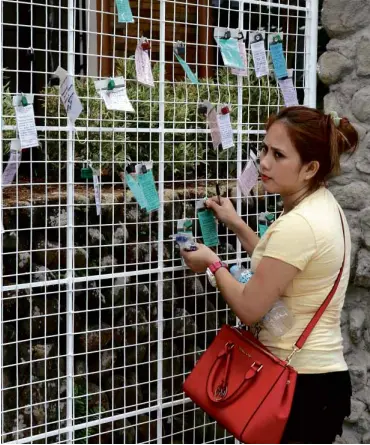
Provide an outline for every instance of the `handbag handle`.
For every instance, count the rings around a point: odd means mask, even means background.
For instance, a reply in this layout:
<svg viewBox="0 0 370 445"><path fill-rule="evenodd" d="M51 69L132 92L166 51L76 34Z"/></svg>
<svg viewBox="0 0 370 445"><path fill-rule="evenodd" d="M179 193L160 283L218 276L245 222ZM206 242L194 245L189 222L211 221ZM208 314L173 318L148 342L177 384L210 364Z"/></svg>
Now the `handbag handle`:
<svg viewBox="0 0 370 445"><path fill-rule="evenodd" d="M228 382L229 372L232 356L232 352L234 348L234 344L230 342L227 342L224 349L218 355L209 373L207 380L207 392L208 396L212 402L216 403L229 401L236 396L243 386L246 383L256 376L258 372L262 369L263 365L257 362L253 362L249 369L245 373L244 377L236 389L232 393L228 394ZM214 390L214 384L216 376L223 361L226 361L224 372L224 376L219 385Z"/></svg>
<svg viewBox="0 0 370 445"><path fill-rule="evenodd" d="M346 255L346 244L345 231L344 227L343 218L340 210L338 208L340 216L343 234L344 242L344 254L342 264L336 279L332 288L328 295L324 301L314 315L295 344L293 351L288 358L290 361L294 353L299 351L302 348L308 337L318 322L322 315L325 310L331 301L338 287L342 274L344 266Z"/></svg>

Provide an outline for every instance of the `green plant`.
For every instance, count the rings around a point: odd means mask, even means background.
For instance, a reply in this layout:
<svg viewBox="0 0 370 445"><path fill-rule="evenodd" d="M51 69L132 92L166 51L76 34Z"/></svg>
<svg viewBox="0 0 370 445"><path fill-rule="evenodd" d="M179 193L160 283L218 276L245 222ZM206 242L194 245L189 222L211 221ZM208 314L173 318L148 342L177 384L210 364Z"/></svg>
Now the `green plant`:
<svg viewBox="0 0 370 445"><path fill-rule="evenodd" d="M219 68L215 78L200 79L198 86L185 81L172 83L167 80L164 87L164 138L160 139L160 115L159 64L153 64L154 89L136 83L134 61L119 59L116 64L115 76L122 76L126 79L128 95L135 109L135 113L126 113L107 110L97 93L92 79L76 79L75 87L83 105L83 111L74 126L85 129L75 136L74 161L81 164L88 159L97 167L116 173L122 170L126 160L139 161L153 160L155 171L158 166L160 146L163 142L163 153L165 180L194 179L196 170L198 177L230 177L236 169L236 149L222 150L214 150L211 143L210 136L206 134L207 124L203 116L198 115L198 104L207 98L212 104L227 103L231 105L231 119L233 127L237 129L238 109L238 94L243 94L243 103L241 107L242 129L256 130L261 128L270 112L276 111L279 100L279 92L274 82L267 78L257 79L251 66L249 78L242 78L242 83L238 86L238 78L226 68ZM67 127L65 131L46 130L44 137L47 141L45 148L46 160L51 162L56 169L64 169L67 156ZM42 93L43 100L42 105L45 110L45 126L67 126L66 114L59 97L59 88L46 86ZM257 140L256 136L250 137L243 135L242 142Z"/></svg>

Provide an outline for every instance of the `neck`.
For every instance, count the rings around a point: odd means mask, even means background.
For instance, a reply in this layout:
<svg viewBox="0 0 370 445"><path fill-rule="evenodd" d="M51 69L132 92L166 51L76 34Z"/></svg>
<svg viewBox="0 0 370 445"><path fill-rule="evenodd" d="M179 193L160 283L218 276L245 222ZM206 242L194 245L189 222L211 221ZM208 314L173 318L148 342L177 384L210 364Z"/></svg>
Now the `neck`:
<svg viewBox="0 0 370 445"><path fill-rule="evenodd" d="M284 212L284 214L288 213L290 211L300 203L304 198L308 196L311 192L308 186L306 186L301 189L293 193L288 195L282 196Z"/></svg>

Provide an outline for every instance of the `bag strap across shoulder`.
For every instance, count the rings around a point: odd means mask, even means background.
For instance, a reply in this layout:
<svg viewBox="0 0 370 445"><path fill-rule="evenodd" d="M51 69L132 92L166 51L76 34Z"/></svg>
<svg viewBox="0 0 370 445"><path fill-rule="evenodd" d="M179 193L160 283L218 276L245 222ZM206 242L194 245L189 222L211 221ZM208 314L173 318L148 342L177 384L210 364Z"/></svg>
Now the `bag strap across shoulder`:
<svg viewBox="0 0 370 445"><path fill-rule="evenodd" d="M322 315L325 310L331 301L338 287L342 274L344 266L346 254L346 244L344 224L342 215L339 209L343 234L344 242L344 255L342 264L337 277L331 290L328 295L306 327L301 335L295 344L294 351L295 352L299 351L302 348L308 337L318 322Z"/></svg>

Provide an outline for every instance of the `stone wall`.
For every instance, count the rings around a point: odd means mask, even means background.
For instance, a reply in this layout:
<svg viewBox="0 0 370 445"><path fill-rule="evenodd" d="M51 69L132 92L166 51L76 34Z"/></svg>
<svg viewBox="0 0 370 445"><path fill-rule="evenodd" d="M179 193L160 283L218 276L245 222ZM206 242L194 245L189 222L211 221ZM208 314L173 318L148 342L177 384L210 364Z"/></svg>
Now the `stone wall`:
<svg viewBox="0 0 370 445"><path fill-rule="evenodd" d="M350 157L344 157L342 164L342 175L330 181L330 188L345 211L351 229L352 241L352 275L343 313L342 323L345 355L350 370L353 386L352 413L345 423L343 436L337 441L341 443L370 443L370 300L370 167L370 11L370 0L324 0L322 12L322 22L331 39L327 46L327 51L321 55L318 64L318 72L320 79L331 89L324 99L325 111L335 110L341 116L346 116L358 129L361 140L357 153Z"/></svg>

